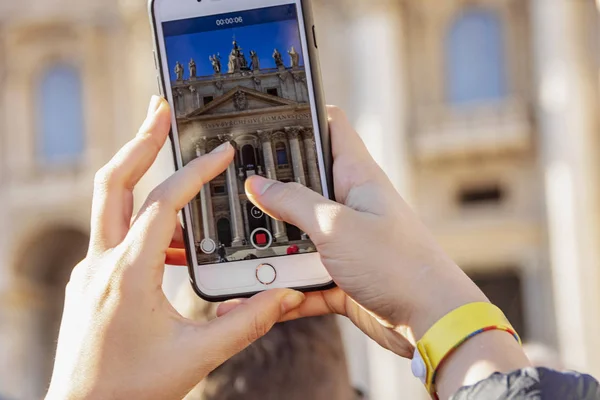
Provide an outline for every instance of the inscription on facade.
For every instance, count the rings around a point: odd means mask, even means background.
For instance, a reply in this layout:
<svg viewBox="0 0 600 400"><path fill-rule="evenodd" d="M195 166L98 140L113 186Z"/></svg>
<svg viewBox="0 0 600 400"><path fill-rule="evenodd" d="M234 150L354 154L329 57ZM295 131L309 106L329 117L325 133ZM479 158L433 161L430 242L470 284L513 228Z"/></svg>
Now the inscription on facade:
<svg viewBox="0 0 600 400"><path fill-rule="evenodd" d="M296 120L311 120L311 113L300 113L302 114L271 115L267 115L231 120L227 120L215 122L210 122L200 123L200 127L208 129L229 128L231 127L255 124L262 124L272 122Z"/></svg>

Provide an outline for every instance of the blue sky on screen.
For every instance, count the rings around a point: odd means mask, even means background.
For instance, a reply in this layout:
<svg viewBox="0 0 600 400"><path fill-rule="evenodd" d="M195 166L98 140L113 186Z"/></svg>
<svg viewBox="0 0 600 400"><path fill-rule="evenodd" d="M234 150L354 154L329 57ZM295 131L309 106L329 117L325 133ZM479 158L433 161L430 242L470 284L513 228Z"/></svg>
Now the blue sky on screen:
<svg viewBox="0 0 600 400"><path fill-rule="evenodd" d="M286 66L290 67L290 58L287 52L293 45L300 56L300 65L304 65L298 21L294 20L287 20L277 22L204 32L194 34L166 37L167 57L172 81L176 79L174 71L177 60L185 67L185 78L189 78L189 70L188 63L192 57L196 63L198 76L213 75L214 71L209 60L210 55L220 53L223 72L227 72L228 57L231 52L233 39L235 37L243 51L250 65L250 51L254 50L259 54L261 68L276 68L272 55L275 48L279 50Z"/></svg>

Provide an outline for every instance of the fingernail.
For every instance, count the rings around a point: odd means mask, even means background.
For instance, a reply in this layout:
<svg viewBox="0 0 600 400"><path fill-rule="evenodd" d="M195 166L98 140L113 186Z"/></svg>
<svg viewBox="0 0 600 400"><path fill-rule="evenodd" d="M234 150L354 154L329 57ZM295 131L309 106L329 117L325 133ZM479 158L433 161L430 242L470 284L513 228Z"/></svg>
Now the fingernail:
<svg viewBox="0 0 600 400"><path fill-rule="evenodd" d="M304 302L306 298L304 294L300 292L293 291L283 297L281 301L281 305L283 314L285 314L293 310L298 307Z"/></svg>
<svg viewBox="0 0 600 400"><path fill-rule="evenodd" d="M147 117L149 117L153 116L160 107L162 103L162 98L159 96L153 95L151 99L150 104L148 110Z"/></svg>
<svg viewBox="0 0 600 400"><path fill-rule="evenodd" d="M215 154L223 152L228 151L231 146L232 145L228 142L225 142L209 153L211 154Z"/></svg>
<svg viewBox="0 0 600 400"><path fill-rule="evenodd" d="M268 189L272 186L278 182L272 180L256 176L251 182L251 187L253 192L261 196L265 194Z"/></svg>

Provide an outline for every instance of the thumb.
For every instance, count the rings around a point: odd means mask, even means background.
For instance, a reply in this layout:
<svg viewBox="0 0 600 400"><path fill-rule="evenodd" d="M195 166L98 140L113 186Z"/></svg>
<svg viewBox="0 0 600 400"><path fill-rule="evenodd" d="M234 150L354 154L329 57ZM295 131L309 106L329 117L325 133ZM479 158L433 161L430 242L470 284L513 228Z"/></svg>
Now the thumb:
<svg viewBox="0 0 600 400"><path fill-rule="evenodd" d="M271 180L258 176L254 176L246 181L246 192L250 200L265 212L275 219L284 221L296 226L309 235L313 241L320 241L319 237L327 236L333 228L334 222L340 214L350 211L347 207L327 199L310 189L298 183L283 183Z"/></svg>
<svg viewBox="0 0 600 400"><path fill-rule="evenodd" d="M210 360L212 369L216 368L227 360L243 350L269 332L274 325L282 319L284 315L300 306L306 300L303 293L287 289L275 289L258 294L250 299L243 302L233 311L210 322L205 329L205 334L201 337L202 343L200 347L204 347L203 356L204 360ZM207 337L215 339L207 341Z"/></svg>

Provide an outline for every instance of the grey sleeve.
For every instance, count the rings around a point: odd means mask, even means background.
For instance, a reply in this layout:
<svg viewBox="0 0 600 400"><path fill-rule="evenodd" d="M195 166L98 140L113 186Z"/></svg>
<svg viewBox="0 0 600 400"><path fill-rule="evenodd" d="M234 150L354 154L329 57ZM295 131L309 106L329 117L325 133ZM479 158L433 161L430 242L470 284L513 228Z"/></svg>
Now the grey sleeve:
<svg viewBox="0 0 600 400"><path fill-rule="evenodd" d="M592 376L572 372L564 373L542 368L528 368L507 374L497 373L473 386L460 389L458 393L453 396L452 400L500 399L513 400L600 400L600 385Z"/></svg>

